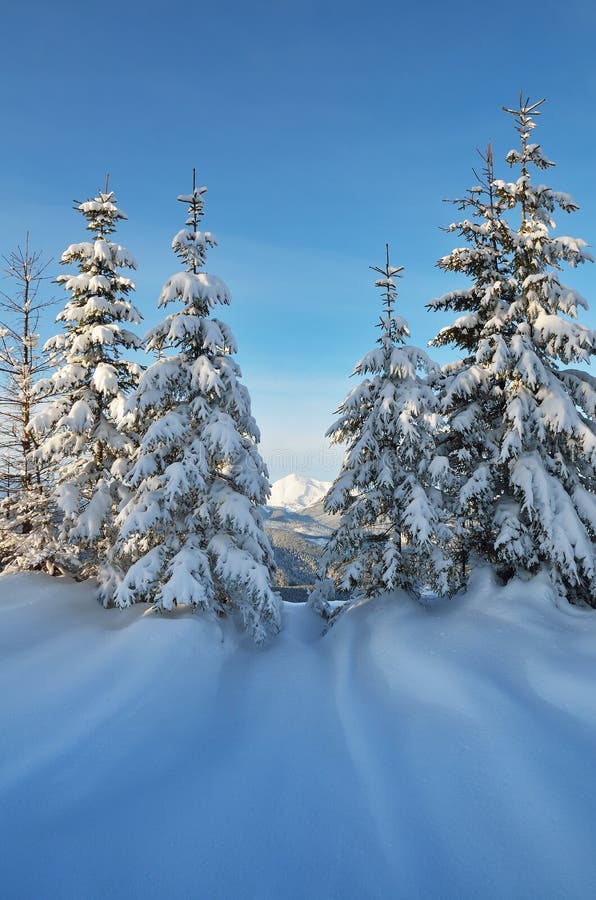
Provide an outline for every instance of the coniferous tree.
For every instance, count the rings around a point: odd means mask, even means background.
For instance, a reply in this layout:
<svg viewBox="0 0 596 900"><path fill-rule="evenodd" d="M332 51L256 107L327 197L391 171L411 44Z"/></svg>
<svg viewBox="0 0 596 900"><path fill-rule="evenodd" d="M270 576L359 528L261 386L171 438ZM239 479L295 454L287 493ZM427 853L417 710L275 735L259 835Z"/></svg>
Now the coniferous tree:
<svg viewBox="0 0 596 900"><path fill-rule="evenodd" d="M41 253L30 249L28 234L23 248L19 247L4 258L4 273L13 288L0 293L1 318L0 327L0 565L23 569L46 569L51 572L56 571L55 560L59 555L50 499L53 471L35 456L36 442L30 426L38 405L34 395L35 382L48 370L47 355L40 349L38 331L41 314L55 301L43 297L42 287L49 262L43 260Z"/></svg>
<svg viewBox="0 0 596 900"><path fill-rule="evenodd" d="M189 207L186 226L173 237L172 248L186 268L168 279L157 302L161 308L176 301L182 305L147 334L147 350L157 352L158 360L145 371L130 404L130 423L140 436L140 445L126 481L132 494L122 508L118 521L120 530L113 558L103 574L103 592L121 607L144 600L163 610L185 605L213 612L238 614L258 642L280 629L280 600L271 587L273 552L263 529L260 509L270 491L267 469L258 452L259 431L252 416L249 393L240 381L241 372L233 357L237 347L229 326L209 314L216 305L230 303L229 289L219 278L204 271L207 249L217 244L211 233L198 230L204 211L205 187L195 188L193 171L193 192L178 199Z"/></svg>
<svg viewBox="0 0 596 900"><path fill-rule="evenodd" d="M522 146L506 155L509 165L520 167L520 175L513 183L497 179L489 166L482 201L475 190L468 201L475 218L452 225L470 244L457 249L438 263L443 269L465 273L473 279L472 289L453 292L430 304L435 309L450 309L466 313L437 336L435 344L455 343L466 354L463 360L445 373L442 403L448 427L443 448L444 475L452 500L452 514L460 545L460 558L488 560L505 580L546 568L559 591L573 601L596 604L596 425L596 381L587 373L565 365L588 362L596 350L596 333L576 321L578 308L588 308L585 300L573 289L561 283L559 273L564 263L575 266L591 259L582 240L552 234L554 209L572 213L578 208L568 195L531 181L531 168L545 171L553 165L531 139L541 104L520 99L519 108L505 110L514 117Z"/></svg>
<svg viewBox="0 0 596 900"><path fill-rule="evenodd" d="M311 604L325 614L330 612L331 578L339 591L350 592L355 602L399 587L416 592L429 581L444 591L444 567L439 543L447 538L441 515L439 492L434 489L431 469L437 424L435 395L427 376L437 368L424 351L405 343L410 334L406 320L394 312L397 293L396 280L403 268L390 266L388 247L385 268L372 268L380 276L375 283L382 291L385 307L379 323L381 334L376 347L364 356L356 366L354 374L366 377L346 398L338 409L340 417L327 432L333 443L347 444L347 453L340 473L325 497L324 504L327 512L340 515L339 523L323 554L320 580L311 597Z"/></svg>
<svg viewBox="0 0 596 900"><path fill-rule="evenodd" d="M504 206L495 193L493 153L490 144L483 158L484 168L480 176L475 172L478 182L462 199L452 201L464 215L460 220L451 224L446 231L459 234L466 242L437 263L442 270L466 274L472 281L471 287L450 292L427 304L432 310L452 310L460 314L453 324L444 327L432 343L436 346L455 344L463 355L459 360L444 367L440 381L440 408L443 423L432 471L443 490L449 512L453 539L450 543L451 564L449 578L453 590L465 583L471 560L480 555L489 554L492 539L490 522L491 499L498 490L485 462L495 454L502 415L502 397L506 378L488 370L476 361L478 348L500 348L507 313L515 291L509 264L509 227L502 217Z"/></svg>
<svg viewBox="0 0 596 900"><path fill-rule="evenodd" d="M136 262L129 252L110 238L125 215L117 208L115 195L107 188L96 197L74 207L85 217L92 240L71 245L62 253L61 262L66 265L77 264L78 273L58 276L70 298L56 319L64 325L63 332L50 339L44 347L50 352L54 371L50 377L38 383L38 398L52 397L33 418L33 428L40 440L39 459L56 462L58 470L55 498L61 517L61 539L67 552L69 570L83 578L95 574L111 543L110 532L115 511L121 499L121 476L135 443L119 423L126 396L136 385L140 371L139 364L123 358L122 352L138 350L142 343L127 326L140 323L141 317L129 297L136 285L122 271L136 268Z"/></svg>

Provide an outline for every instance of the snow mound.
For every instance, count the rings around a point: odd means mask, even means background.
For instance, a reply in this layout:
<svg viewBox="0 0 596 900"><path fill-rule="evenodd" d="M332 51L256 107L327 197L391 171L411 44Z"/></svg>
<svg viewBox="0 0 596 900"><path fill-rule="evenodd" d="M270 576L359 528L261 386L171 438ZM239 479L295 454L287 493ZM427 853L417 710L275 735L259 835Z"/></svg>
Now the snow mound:
<svg viewBox="0 0 596 900"><path fill-rule="evenodd" d="M102 900L209 898L385 900L391 898L587 900L596 896L596 857L593 846L596 823L596 615L591 611L556 608L545 581L495 586L487 572L479 572L465 597L424 608L400 592L351 610L322 638L321 620L302 604L285 605L285 631L260 651L228 621L183 613L155 615L143 604L124 610L104 610L93 600L93 585L34 575L0 575L0 836L3 897Z"/></svg>
<svg viewBox="0 0 596 900"><path fill-rule="evenodd" d="M294 512L303 510L319 501L327 492L332 483L295 474L291 474L272 483L271 497L268 502L269 506L281 507Z"/></svg>

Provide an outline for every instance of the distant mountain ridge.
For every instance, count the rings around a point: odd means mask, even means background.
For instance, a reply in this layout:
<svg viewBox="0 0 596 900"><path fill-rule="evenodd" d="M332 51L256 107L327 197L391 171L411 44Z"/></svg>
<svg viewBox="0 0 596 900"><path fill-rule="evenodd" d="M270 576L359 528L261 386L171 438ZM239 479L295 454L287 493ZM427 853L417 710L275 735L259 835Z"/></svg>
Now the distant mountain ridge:
<svg viewBox="0 0 596 900"><path fill-rule="evenodd" d="M299 512L315 504L322 499L329 489L331 482L324 481L317 479L292 473L276 481L272 485L271 496L268 502L268 506L279 507L294 512Z"/></svg>
<svg viewBox="0 0 596 900"><path fill-rule="evenodd" d="M264 510L265 517L264 526L273 547L277 567L276 578L276 587L282 595L283 599L292 602L305 602L316 580L321 554L326 543L337 525L336 518L324 511L323 499L331 483L309 477L292 474L275 482L272 487L272 495L268 505Z"/></svg>

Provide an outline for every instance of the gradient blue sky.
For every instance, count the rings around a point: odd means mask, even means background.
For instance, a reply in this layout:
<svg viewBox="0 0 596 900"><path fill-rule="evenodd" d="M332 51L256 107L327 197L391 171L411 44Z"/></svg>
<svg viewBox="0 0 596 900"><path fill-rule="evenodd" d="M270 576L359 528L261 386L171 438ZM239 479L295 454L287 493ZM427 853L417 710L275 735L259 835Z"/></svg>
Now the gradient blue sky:
<svg viewBox="0 0 596 900"><path fill-rule="evenodd" d="M340 459L322 436L347 388L354 363L373 343L379 304L368 267L381 261L386 240L406 269L400 292L401 311L410 321L414 341L424 345L443 322L423 309L426 301L454 286L433 264L452 244L440 228L455 215L442 199L459 195L474 181L475 150L493 139L497 161L516 143L511 123L500 106L514 104L521 88L532 98L547 97L537 138L558 166L547 175L552 186L571 192L582 210L558 228L596 244L596 69L594 62L596 7L590 2L404 3L279 1L263 2L82 4L59 2L3 5L0 68L2 127L0 179L0 251L7 252L30 228L33 244L57 259L65 245L83 239L82 221L71 204L94 194L107 172L128 219L118 237L139 259L137 302L149 326L157 320L156 299L163 280L178 268L169 243L183 221L176 195L189 189L192 165L209 188L206 223L221 243L210 255L209 269L229 283L235 300L223 316L235 329L245 381L250 390L273 480L292 470L333 479ZM596 268L590 266L567 279L590 299L594 308L583 321L596 326Z"/></svg>

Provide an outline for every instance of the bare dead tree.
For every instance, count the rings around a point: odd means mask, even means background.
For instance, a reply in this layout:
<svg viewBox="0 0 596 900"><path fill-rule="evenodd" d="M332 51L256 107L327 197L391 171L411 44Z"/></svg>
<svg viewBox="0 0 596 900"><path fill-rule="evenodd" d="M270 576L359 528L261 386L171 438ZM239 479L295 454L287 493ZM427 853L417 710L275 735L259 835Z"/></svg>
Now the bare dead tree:
<svg viewBox="0 0 596 900"><path fill-rule="evenodd" d="M35 383L48 370L48 359L39 342L39 324L44 311L56 301L45 296L43 288L48 279L47 270L52 260L44 260L41 252L30 249L28 233L25 243L3 257L1 273L6 287L0 290L0 500L1 510L0 527L1 557L13 557L16 544L22 543L18 538L30 534L48 488L49 474L35 454L36 442L30 427L31 417L38 402L34 394Z"/></svg>

